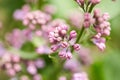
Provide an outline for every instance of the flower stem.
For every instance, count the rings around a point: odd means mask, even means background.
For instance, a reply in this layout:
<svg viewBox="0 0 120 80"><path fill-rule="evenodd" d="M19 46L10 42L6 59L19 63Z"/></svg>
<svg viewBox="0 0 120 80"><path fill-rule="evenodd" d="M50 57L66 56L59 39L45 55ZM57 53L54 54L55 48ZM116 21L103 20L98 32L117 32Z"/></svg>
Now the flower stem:
<svg viewBox="0 0 120 80"><path fill-rule="evenodd" d="M81 38L83 33L85 29L83 26L81 30L79 33L77 38L76 43L78 43Z"/></svg>
<svg viewBox="0 0 120 80"><path fill-rule="evenodd" d="M85 29L84 27L84 25L79 33L75 43L78 43L80 40ZM71 51L72 52L75 50L72 48Z"/></svg>

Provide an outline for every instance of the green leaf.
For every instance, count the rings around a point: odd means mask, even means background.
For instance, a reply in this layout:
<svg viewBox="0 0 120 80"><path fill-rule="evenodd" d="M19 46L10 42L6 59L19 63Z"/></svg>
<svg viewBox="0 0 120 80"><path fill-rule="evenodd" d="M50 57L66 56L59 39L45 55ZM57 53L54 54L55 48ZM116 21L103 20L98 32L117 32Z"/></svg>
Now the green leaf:
<svg viewBox="0 0 120 80"><path fill-rule="evenodd" d="M55 5L55 6L57 9L57 16L60 17L66 18L71 10L75 8L73 7L76 7L75 1L73 0L53 0L49 1L54 5Z"/></svg>
<svg viewBox="0 0 120 80"><path fill-rule="evenodd" d="M39 57L39 55L37 53L33 52L25 52L14 48L10 48L9 50L11 53L20 55L21 58L26 59L35 59Z"/></svg>
<svg viewBox="0 0 120 80"><path fill-rule="evenodd" d="M38 47L45 44L46 43L44 39L39 37L33 37L32 42L34 45L34 46Z"/></svg>
<svg viewBox="0 0 120 80"><path fill-rule="evenodd" d="M104 57L104 58L97 61L91 66L91 71L90 69L91 75L90 73L91 80L120 80L120 63L119 65L120 61L119 58L120 60L120 56L119 52L113 51L115 52L112 52L108 54L105 56Z"/></svg>
<svg viewBox="0 0 120 80"><path fill-rule="evenodd" d="M120 0L113 1L111 0L101 0L101 3L96 7L100 8L103 12L108 12L110 14L111 18L113 18L118 15L120 14Z"/></svg>

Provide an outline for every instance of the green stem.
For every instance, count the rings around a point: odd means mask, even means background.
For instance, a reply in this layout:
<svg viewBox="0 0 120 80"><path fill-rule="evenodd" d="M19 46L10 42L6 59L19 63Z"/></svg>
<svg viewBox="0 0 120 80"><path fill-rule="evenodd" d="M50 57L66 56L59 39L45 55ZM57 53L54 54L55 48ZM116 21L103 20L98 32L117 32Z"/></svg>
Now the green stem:
<svg viewBox="0 0 120 80"><path fill-rule="evenodd" d="M83 26L80 32L76 41L77 44L81 38L83 33L85 29Z"/></svg>
<svg viewBox="0 0 120 80"><path fill-rule="evenodd" d="M75 43L78 43L80 40L85 29L84 27L84 25L78 35L77 39ZM72 48L71 51L72 52L75 50Z"/></svg>
<svg viewBox="0 0 120 80"><path fill-rule="evenodd" d="M57 80L58 80L58 78L60 71L62 71L64 63L65 63L65 60L61 60L57 66L54 66L55 70L54 68L54 71L50 74L48 79Z"/></svg>
<svg viewBox="0 0 120 80"><path fill-rule="evenodd" d="M90 8L89 8L88 12L91 13L95 5L91 4Z"/></svg>

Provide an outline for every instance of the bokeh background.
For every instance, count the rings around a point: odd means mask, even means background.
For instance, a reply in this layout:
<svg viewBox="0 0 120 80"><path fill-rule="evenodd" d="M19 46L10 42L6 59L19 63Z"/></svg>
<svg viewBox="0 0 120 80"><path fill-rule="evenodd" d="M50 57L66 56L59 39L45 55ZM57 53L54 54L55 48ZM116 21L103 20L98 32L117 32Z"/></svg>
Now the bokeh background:
<svg viewBox="0 0 120 80"><path fill-rule="evenodd" d="M106 50L104 52L100 52L97 48L93 47L91 48L92 50L92 54L91 54L93 57L93 64L88 67L87 66L87 71L89 75L90 80L120 80L120 0L113 1L111 0L102 0L102 2L94 8L99 8L104 12L108 12L110 15L111 16L110 20L112 31L111 30L111 35L112 36L108 37L107 44L106 43L107 47ZM5 43L7 45L4 39L6 33L11 32L14 28L18 28L22 29L23 27L21 23L22 22L15 21L13 18L13 13L16 9L20 9L25 3L25 0L0 0L0 21L3 23L0 23L0 41L1 43ZM73 10L79 7L78 6L73 0L39 0L38 7L40 10L44 4L52 4L57 8L57 12L54 16L54 18L58 18L56 17L62 18L67 20L68 14ZM6 76L2 70L0 70L0 80L8 80L6 77ZM24 50L28 50L28 51L32 49L32 51L34 47L29 47L30 43L27 47L27 44ZM48 72L50 71L48 68ZM51 80L50 78L49 80ZM25 54L24 55L25 57ZM46 72L47 74L47 71Z"/></svg>

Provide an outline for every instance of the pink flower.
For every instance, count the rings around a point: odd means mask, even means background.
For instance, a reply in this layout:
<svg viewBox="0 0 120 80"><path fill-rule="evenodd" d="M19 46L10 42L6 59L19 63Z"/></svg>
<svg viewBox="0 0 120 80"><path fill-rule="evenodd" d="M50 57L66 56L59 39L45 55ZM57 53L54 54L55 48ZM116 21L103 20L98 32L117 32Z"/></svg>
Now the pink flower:
<svg viewBox="0 0 120 80"><path fill-rule="evenodd" d="M73 29L70 33L70 40L77 37L77 32L74 30Z"/></svg>
<svg viewBox="0 0 120 80"><path fill-rule="evenodd" d="M102 51L104 51L104 50L106 47L105 42L105 38L93 38L92 40L95 45Z"/></svg>
<svg viewBox="0 0 120 80"><path fill-rule="evenodd" d="M95 5L96 4L100 3L102 1L100 0L90 0L91 3Z"/></svg>
<svg viewBox="0 0 120 80"><path fill-rule="evenodd" d="M37 59L34 63L37 68L43 68L45 65L45 63L43 59Z"/></svg>
<svg viewBox="0 0 120 80"><path fill-rule="evenodd" d="M74 73L73 76L72 80L88 80L88 78L87 73L83 72L79 73Z"/></svg>
<svg viewBox="0 0 120 80"><path fill-rule="evenodd" d="M94 10L94 18L95 20L94 27L97 33L92 39L92 41L102 52L106 47L105 42L105 38L102 37L106 36L109 36L110 34L111 28L110 27L110 23L108 21L110 17L108 13L105 13L101 15L101 14L100 10L96 9L98 10Z"/></svg>
<svg viewBox="0 0 120 80"><path fill-rule="evenodd" d="M60 75L59 80L67 80L65 76L61 76Z"/></svg>
<svg viewBox="0 0 120 80"><path fill-rule="evenodd" d="M61 51L60 50L59 55L61 58L70 59L72 58L72 53L70 51L66 51L65 49Z"/></svg>
<svg viewBox="0 0 120 80"><path fill-rule="evenodd" d="M85 28L87 28L91 26L94 22L94 20L91 15L90 13L85 13L84 16L84 23L83 24Z"/></svg>
<svg viewBox="0 0 120 80"><path fill-rule="evenodd" d="M22 69L20 65L21 64L14 64L13 67L16 72L22 71L20 70Z"/></svg>
<svg viewBox="0 0 120 80"><path fill-rule="evenodd" d="M35 66L33 65L28 65L27 70L31 75L35 75L37 72L37 70Z"/></svg>
<svg viewBox="0 0 120 80"><path fill-rule="evenodd" d="M23 20L23 23L26 27L27 25L30 29L34 30L35 29L37 25L41 25L40 26L45 24L51 20L51 16L41 11L37 10L35 11L33 11L26 14Z"/></svg>
<svg viewBox="0 0 120 80"><path fill-rule="evenodd" d="M33 76L33 80L42 80L41 75L37 74Z"/></svg>
<svg viewBox="0 0 120 80"><path fill-rule="evenodd" d="M80 69L80 64L78 60L74 58L67 60L66 61L64 65L64 67L66 70L70 70L72 72L78 72Z"/></svg>
<svg viewBox="0 0 120 80"><path fill-rule="evenodd" d="M79 51L81 47L80 46L79 44L74 44L73 47L76 51Z"/></svg>
<svg viewBox="0 0 120 80"><path fill-rule="evenodd" d="M92 62L92 57L90 56L91 52L89 48L86 48L81 46L81 49L77 52L80 60L83 65L89 66Z"/></svg>
<svg viewBox="0 0 120 80"><path fill-rule="evenodd" d="M22 21L27 13L30 11L30 6L29 5L25 5L21 8L23 9L19 9L14 12L13 17L17 20L21 20Z"/></svg>
<svg viewBox="0 0 120 80"><path fill-rule="evenodd" d="M84 0L76 0L76 1L78 4L83 5L84 4Z"/></svg>
<svg viewBox="0 0 120 80"><path fill-rule="evenodd" d="M8 69L7 72L8 76L12 77L16 75L16 74L15 70L11 68L12 69Z"/></svg>
<svg viewBox="0 0 120 80"><path fill-rule="evenodd" d="M56 11L56 10L55 6L51 5L46 5L43 7L44 11L45 12L51 15L55 13Z"/></svg>

